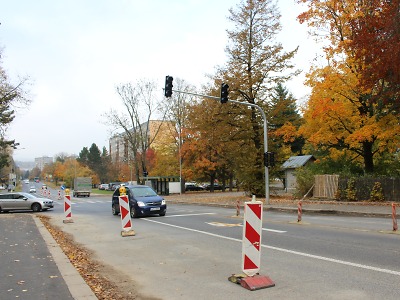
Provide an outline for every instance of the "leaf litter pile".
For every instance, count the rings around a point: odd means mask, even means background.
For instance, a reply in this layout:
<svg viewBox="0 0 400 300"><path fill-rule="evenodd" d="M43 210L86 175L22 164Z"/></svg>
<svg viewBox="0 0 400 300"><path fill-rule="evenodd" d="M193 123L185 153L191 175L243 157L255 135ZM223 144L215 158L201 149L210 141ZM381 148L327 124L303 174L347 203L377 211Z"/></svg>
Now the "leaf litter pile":
<svg viewBox="0 0 400 300"><path fill-rule="evenodd" d="M150 300L155 298L143 297L134 289L134 285L122 280L118 281L119 277L114 270L97 262L91 258L91 252L75 242L72 237L72 236L62 231L59 227L55 226L50 223L50 217L41 215L39 217L41 221L53 237L62 250L87 284L92 290L98 299L103 300ZM113 281L105 275L103 275L108 273L108 274L112 274Z"/></svg>

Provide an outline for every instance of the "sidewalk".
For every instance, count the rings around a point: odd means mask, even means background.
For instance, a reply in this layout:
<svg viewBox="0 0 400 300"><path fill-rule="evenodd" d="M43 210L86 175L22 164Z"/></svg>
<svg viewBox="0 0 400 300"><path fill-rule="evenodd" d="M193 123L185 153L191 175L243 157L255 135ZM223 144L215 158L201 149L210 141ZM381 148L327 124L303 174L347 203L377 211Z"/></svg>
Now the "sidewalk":
<svg viewBox="0 0 400 300"><path fill-rule="evenodd" d="M1 299L5 300L18 298L19 299L60 299L91 300L97 299L75 268L71 264L58 245L38 218L30 213L14 213L10 214L2 213L0 216L0 226L2 233L0 240L0 247L2 266L0 273L2 280L0 280Z"/></svg>

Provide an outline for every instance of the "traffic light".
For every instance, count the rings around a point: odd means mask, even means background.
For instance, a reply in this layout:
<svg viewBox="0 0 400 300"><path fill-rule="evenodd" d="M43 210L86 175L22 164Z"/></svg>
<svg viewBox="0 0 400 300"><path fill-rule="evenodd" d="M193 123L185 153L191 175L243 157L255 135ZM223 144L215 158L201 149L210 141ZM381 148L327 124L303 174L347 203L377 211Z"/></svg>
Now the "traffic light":
<svg viewBox="0 0 400 300"><path fill-rule="evenodd" d="M268 167L268 165L269 157L268 152L264 152L264 166L267 167Z"/></svg>
<svg viewBox="0 0 400 300"><path fill-rule="evenodd" d="M171 76L166 76L165 85L165 90L164 88L165 96L166 97L171 97L172 93L173 83L172 85L173 81L173 77Z"/></svg>
<svg viewBox="0 0 400 300"><path fill-rule="evenodd" d="M225 83L222 83L221 88L221 92L220 99L221 103L226 103L228 101L229 89L229 85Z"/></svg>
<svg viewBox="0 0 400 300"><path fill-rule="evenodd" d="M267 167L274 167L275 165L275 152L265 152L264 155L264 166Z"/></svg>
<svg viewBox="0 0 400 300"><path fill-rule="evenodd" d="M275 165L275 152L269 152L269 165L270 167L274 167Z"/></svg>

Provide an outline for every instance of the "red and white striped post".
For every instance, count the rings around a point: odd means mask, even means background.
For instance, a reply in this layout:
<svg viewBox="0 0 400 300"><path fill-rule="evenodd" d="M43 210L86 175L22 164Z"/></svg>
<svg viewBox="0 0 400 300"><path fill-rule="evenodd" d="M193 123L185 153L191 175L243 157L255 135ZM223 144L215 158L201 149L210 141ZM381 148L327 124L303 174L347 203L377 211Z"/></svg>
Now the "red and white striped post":
<svg viewBox="0 0 400 300"><path fill-rule="evenodd" d="M135 234L134 230L132 228L132 223L130 213L129 198L127 194L126 196L126 188L122 185L119 189L120 192L119 201L121 220L122 225L121 236L125 237L126 236L134 236Z"/></svg>
<svg viewBox="0 0 400 300"><path fill-rule="evenodd" d="M397 231L398 229L396 214L396 204L394 203L392 203L392 213L393 227L393 231Z"/></svg>
<svg viewBox="0 0 400 300"><path fill-rule="evenodd" d="M255 200L255 196L253 196L252 202L245 202L244 215L243 237L242 252L242 270L247 276L240 280L240 284L244 287L250 290L253 290L275 286L275 283L268 277L259 275L261 251L262 224L263 202Z"/></svg>
<svg viewBox="0 0 400 300"><path fill-rule="evenodd" d="M297 222L301 222L302 220L302 202L301 199L298 203L298 218Z"/></svg>
<svg viewBox="0 0 400 300"><path fill-rule="evenodd" d="M239 216L240 214L240 202L241 201L237 200L236 211L236 216Z"/></svg>
<svg viewBox="0 0 400 300"><path fill-rule="evenodd" d="M68 189L65 190L64 201L64 212L65 218L63 221L63 223L73 223L72 216L71 200L70 195L69 196L70 190Z"/></svg>
<svg viewBox="0 0 400 300"><path fill-rule="evenodd" d="M59 200L63 199L61 197L61 192L62 191L58 190L58 200Z"/></svg>
<svg viewBox="0 0 400 300"><path fill-rule="evenodd" d="M51 198L51 191L49 190L47 190L47 197L50 198Z"/></svg>

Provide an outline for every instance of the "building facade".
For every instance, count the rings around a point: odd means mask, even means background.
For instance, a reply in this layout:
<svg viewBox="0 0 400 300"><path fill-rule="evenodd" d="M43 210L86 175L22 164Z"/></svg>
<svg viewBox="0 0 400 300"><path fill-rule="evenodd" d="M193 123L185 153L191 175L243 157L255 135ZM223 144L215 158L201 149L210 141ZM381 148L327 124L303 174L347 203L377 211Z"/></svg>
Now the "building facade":
<svg viewBox="0 0 400 300"><path fill-rule="evenodd" d="M167 143L170 144L174 144L175 140L174 135L175 130L174 123L170 121L151 120L141 124L139 129L135 130L138 132L141 131L143 137L147 139L146 141L146 145L150 145L151 148L156 151L158 150ZM121 133L113 136L109 139L109 154L111 158L112 162L116 162L125 161L132 157L131 152L132 152L129 143L128 138L126 133ZM139 148L138 151L140 152L143 150Z"/></svg>
<svg viewBox="0 0 400 300"><path fill-rule="evenodd" d="M41 157L35 158L35 166L41 170L42 171L45 165L53 163L53 157L50 157L45 156Z"/></svg>

